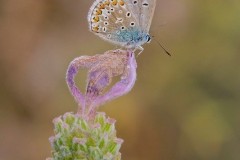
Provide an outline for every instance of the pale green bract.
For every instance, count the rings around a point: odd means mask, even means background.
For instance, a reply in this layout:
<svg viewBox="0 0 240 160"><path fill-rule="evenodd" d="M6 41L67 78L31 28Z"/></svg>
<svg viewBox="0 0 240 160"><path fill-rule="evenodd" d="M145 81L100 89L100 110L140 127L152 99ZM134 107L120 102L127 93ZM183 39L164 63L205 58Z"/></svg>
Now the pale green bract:
<svg viewBox="0 0 240 160"><path fill-rule="evenodd" d="M121 154L119 150L123 141L122 139L116 137L115 120L110 118L106 117L105 113L97 112L93 119L85 119L81 117L77 114L69 113L65 113L63 116L53 119L55 136L50 137L49 140L51 144L52 148L52 158L47 158L47 160L121 160Z"/></svg>

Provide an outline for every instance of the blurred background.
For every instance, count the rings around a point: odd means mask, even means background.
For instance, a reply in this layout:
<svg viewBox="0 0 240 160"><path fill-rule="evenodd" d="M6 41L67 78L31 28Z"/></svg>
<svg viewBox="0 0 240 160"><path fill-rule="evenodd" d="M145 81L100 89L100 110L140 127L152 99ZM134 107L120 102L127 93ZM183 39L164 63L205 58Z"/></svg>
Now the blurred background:
<svg viewBox="0 0 240 160"><path fill-rule="evenodd" d="M125 140L121 150L123 159L132 160L240 160L240 140L240 67L239 63L240 55L240 0L220 0L216 1L202 0L157 0L157 6L150 32L156 40L162 42L165 47L172 53L172 57L167 56L154 40L149 44L144 45L145 51L137 58L138 66L138 79L132 91L127 95L108 103L99 109L117 120L117 135ZM87 14L93 0L68 1L64 0L0 0L0 71L1 75L0 82L0 160L41 160L52 155L48 139L53 133L52 119L69 111L76 112L77 106L69 92L65 80L65 74L69 63L76 57L83 55L94 55L117 47L102 40L88 31ZM85 80L80 78L83 85Z"/></svg>

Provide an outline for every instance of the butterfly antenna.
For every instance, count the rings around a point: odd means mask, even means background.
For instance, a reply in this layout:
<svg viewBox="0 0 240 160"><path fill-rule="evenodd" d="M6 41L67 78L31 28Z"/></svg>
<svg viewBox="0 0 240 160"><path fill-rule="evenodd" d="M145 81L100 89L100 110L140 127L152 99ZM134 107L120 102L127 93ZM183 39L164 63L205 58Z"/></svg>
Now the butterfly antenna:
<svg viewBox="0 0 240 160"><path fill-rule="evenodd" d="M160 47L164 50L167 55L171 56L170 52L168 52L165 48L160 42L155 39L154 39ZM154 38L154 37L153 36L153 38Z"/></svg>

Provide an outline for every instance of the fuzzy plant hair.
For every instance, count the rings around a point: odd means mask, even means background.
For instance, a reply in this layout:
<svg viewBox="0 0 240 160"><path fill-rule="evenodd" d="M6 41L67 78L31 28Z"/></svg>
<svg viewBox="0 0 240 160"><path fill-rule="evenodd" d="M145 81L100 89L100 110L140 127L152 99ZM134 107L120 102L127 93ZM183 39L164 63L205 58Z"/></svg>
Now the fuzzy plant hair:
<svg viewBox="0 0 240 160"><path fill-rule="evenodd" d="M134 53L130 50L119 50L111 50L99 55L91 56L82 56L75 59L71 62L67 71L66 80L70 91L79 107L77 113L66 113L62 116L58 117L53 120L54 126L54 136L50 137L49 141L50 141L52 149L52 158L47 158L50 160L121 160L121 154L119 151L123 140L116 137L115 120L106 116L105 113L97 112L98 107L109 101L110 101L128 93L134 86L136 79L136 70L137 66ZM88 72L85 93L81 92L75 83L74 79L80 69L87 69ZM114 76L120 76L120 79L108 90L106 89L111 83Z"/></svg>

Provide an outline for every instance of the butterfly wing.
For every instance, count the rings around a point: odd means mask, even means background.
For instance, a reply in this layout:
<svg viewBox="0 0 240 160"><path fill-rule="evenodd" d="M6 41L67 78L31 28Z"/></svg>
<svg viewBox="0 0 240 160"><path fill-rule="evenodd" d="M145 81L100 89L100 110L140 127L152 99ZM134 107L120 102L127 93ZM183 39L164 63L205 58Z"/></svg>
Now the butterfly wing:
<svg viewBox="0 0 240 160"><path fill-rule="evenodd" d="M156 0L125 0L127 4L127 8L132 11L135 18L137 22L137 23L143 32L148 33L151 25L152 19L153 17L156 4Z"/></svg>
<svg viewBox="0 0 240 160"><path fill-rule="evenodd" d="M144 30L148 33L149 32L153 17L156 5L156 0L142 0L142 12L141 12L144 17L142 20L142 26Z"/></svg>
<svg viewBox="0 0 240 160"><path fill-rule="evenodd" d="M103 39L115 44L123 46L126 46L127 44L130 40L132 35L130 34L131 30L134 26L139 26L139 20L137 20L138 16L139 15L133 15L133 6L129 5L129 2L126 0L98 0L93 3L93 4L89 11L88 17L89 27L90 31L91 31Z"/></svg>

